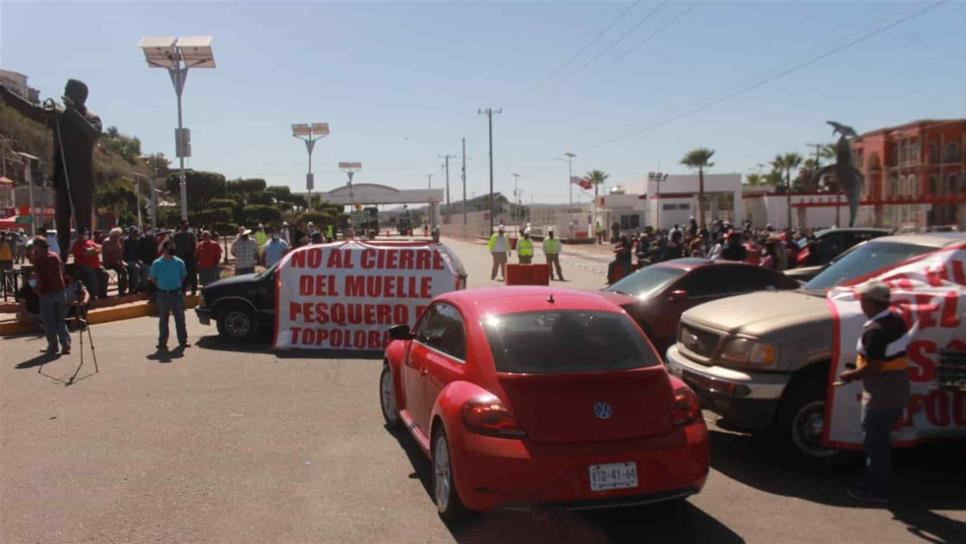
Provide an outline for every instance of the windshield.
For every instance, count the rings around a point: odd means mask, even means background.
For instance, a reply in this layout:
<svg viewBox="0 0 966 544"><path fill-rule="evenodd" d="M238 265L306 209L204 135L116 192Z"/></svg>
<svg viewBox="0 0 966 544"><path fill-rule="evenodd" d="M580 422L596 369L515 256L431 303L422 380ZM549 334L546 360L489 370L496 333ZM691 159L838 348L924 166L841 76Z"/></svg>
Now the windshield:
<svg viewBox="0 0 966 544"><path fill-rule="evenodd" d="M908 258L934 250L935 248L910 244L882 242L874 242L861 245L847 252L833 262L824 270L803 286L805 290L822 290L829 289L849 280L859 277L890 265L898 263Z"/></svg>
<svg viewBox="0 0 966 544"><path fill-rule="evenodd" d="M648 266L618 281L606 289L607 291L631 295L640 298L644 298L660 290L685 273L685 269L667 266Z"/></svg>
<svg viewBox="0 0 966 544"><path fill-rule="evenodd" d="M256 273L255 278L260 279L269 275L273 274L279 263L276 263L268 268L260 272Z"/></svg>
<svg viewBox="0 0 966 544"><path fill-rule="evenodd" d="M486 317L483 322L497 372L550 374L607 371L639 368L656 365L657 359L652 349L647 346L635 324L627 317L618 313L590 311L547 311L510 314Z"/></svg>

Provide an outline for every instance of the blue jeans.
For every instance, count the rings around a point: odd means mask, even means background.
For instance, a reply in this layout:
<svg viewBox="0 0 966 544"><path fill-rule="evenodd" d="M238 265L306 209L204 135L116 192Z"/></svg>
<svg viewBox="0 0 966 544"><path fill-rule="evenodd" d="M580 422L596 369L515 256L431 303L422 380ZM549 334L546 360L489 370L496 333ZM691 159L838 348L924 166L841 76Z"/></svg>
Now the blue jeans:
<svg viewBox="0 0 966 544"><path fill-rule="evenodd" d="M167 291L158 290L156 293L156 301L159 317L159 335L158 346L165 346L169 336L169 315L173 314L179 346L187 343L187 335L185 322L183 290Z"/></svg>
<svg viewBox="0 0 966 544"><path fill-rule="evenodd" d="M891 432L902 414L902 409L882 410L871 410L863 405L862 418L862 426L864 433L864 449L866 456L866 464L864 472L864 481L867 488L875 494L886 496L889 492L889 475L891 467Z"/></svg>
<svg viewBox="0 0 966 544"><path fill-rule="evenodd" d="M58 338L62 348L69 348L71 343L69 334L65 319L67 311L67 298L66 289L53 293L39 295L39 306L40 314L47 340L48 350L57 350Z"/></svg>

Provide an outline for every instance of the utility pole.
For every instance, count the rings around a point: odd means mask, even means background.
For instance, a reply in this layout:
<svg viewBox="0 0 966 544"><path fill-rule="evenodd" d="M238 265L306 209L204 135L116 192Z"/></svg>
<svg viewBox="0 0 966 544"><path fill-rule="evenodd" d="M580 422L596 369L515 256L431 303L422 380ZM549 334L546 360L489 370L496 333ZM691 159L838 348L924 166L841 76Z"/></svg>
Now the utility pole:
<svg viewBox="0 0 966 544"><path fill-rule="evenodd" d="M459 177L463 178L463 236L466 236L466 138L463 138L463 170Z"/></svg>
<svg viewBox="0 0 966 544"><path fill-rule="evenodd" d="M572 239L574 236L574 227L572 218L573 198L573 189L572 191L573 184L572 163L572 159L576 157L575 153L567 152L564 155L568 163L568 180L569 200L569 204L567 216L568 220L568 237Z"/></svg>
<svg viewBox="0 0 966 544"><path fill-rule="evenodd" d="M491 108L477 110L479 114L486 114L488 119L489 135L489 212L490 234L493 232L494 212L494 196L493 192L494 188L493 173L493 140L492 117L494 113L501 114L503 109L494 110Z"/></svg>
<svg viewBox="0 0 966 544"><path fill-rule="evenodd" d="M450 158L455 158L455 155L445 154L439 156L444 159L445 179L446 214L447 220L451 214L450 186L449 167L449 162Z"/></svg>
<svg viewBox="0 0 966 544"><path fill-rule="evenodd" d="M510 174L514 177L514 203L517 207L517 212L521 204L520 203L518 184L518 181L521 174L515 173Z"/></svg>
<svg viewBox="0 0 966 544"><path fill-rule="evenodd" d="M434 225L433 216L433 204L431 200L429 203L428 209L429 223L431 229ZM432 178L433 174L427 174L428 182L428 190L432 190Z"/></svg>

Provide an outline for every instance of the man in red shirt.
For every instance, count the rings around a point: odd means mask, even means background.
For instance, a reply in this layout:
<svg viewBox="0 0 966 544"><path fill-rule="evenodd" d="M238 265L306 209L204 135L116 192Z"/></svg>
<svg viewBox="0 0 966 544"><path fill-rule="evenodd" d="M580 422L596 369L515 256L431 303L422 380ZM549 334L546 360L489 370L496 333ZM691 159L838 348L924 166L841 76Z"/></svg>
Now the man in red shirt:
<svg viewBox="0 0 966 544"><path fill-rule="evenodd" d="M75 263L78 267L81 279L88 291L97 298L102 298L106 297L107 275L101 266L100 256L100 248L94 241L89 238L89 232L81 231L71 250Z"/></svg>
<svg viewBox="0 0 966 544"><path fill-rule="evenodd" d="M35 290L39 297L39 309L47 341L47 354L56 356L58 349L58 338L62 349L61 353L66 354L70 353L70 338L65 319L67 311L67 298L62 263L59 255L49 250L46 238L37 235L33 243L33 262L37 278L37 285Z"/></svg>
<svg viewBox="0 0 966 544"><path fill-rule="evenodd" d="M204 230L201 235L201 241L197 244L196 257L201 286L205 286L218 280L220 275L219 265L223 251L217 241L211 239L210 231Z"/></svg>

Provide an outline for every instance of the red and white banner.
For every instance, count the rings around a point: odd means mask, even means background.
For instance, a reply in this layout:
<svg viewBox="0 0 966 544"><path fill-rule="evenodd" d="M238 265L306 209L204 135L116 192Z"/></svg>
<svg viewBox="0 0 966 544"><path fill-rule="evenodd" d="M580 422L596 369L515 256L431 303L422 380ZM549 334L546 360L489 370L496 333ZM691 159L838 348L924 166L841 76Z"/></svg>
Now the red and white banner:
<svg viewBox="0 0 966 544"><path fill-rule="evenodd" d="M830 291L827 300L834 317L833 363L829 378L823 441L828 447L861 449L863 436L861 425L861 382L854 382L836 387L832 385L847 364L855 362L857 341L868 318L862 312L854 287L867 281L878 280L890 286L893 310L900 314L913 334L907 349L908 369L911 393L907 407L893 436L893 445L910 446L931 438L966 437L966 391L939 389L937 382L937 372L941 350L966 351L966 243L933 252Z"/></svg>
<svg viewBox="0 0 966 544"><path fill-rule="evenodd" d="M458 288L460 279L452 261L444 246L424 243L366 243L353 241L299 247L287 254L280 263L276 275L276 315L274 348L359 350L382 350L389 341L388 330L394 324L414 324L417 317L435 296Z"/></svg>

